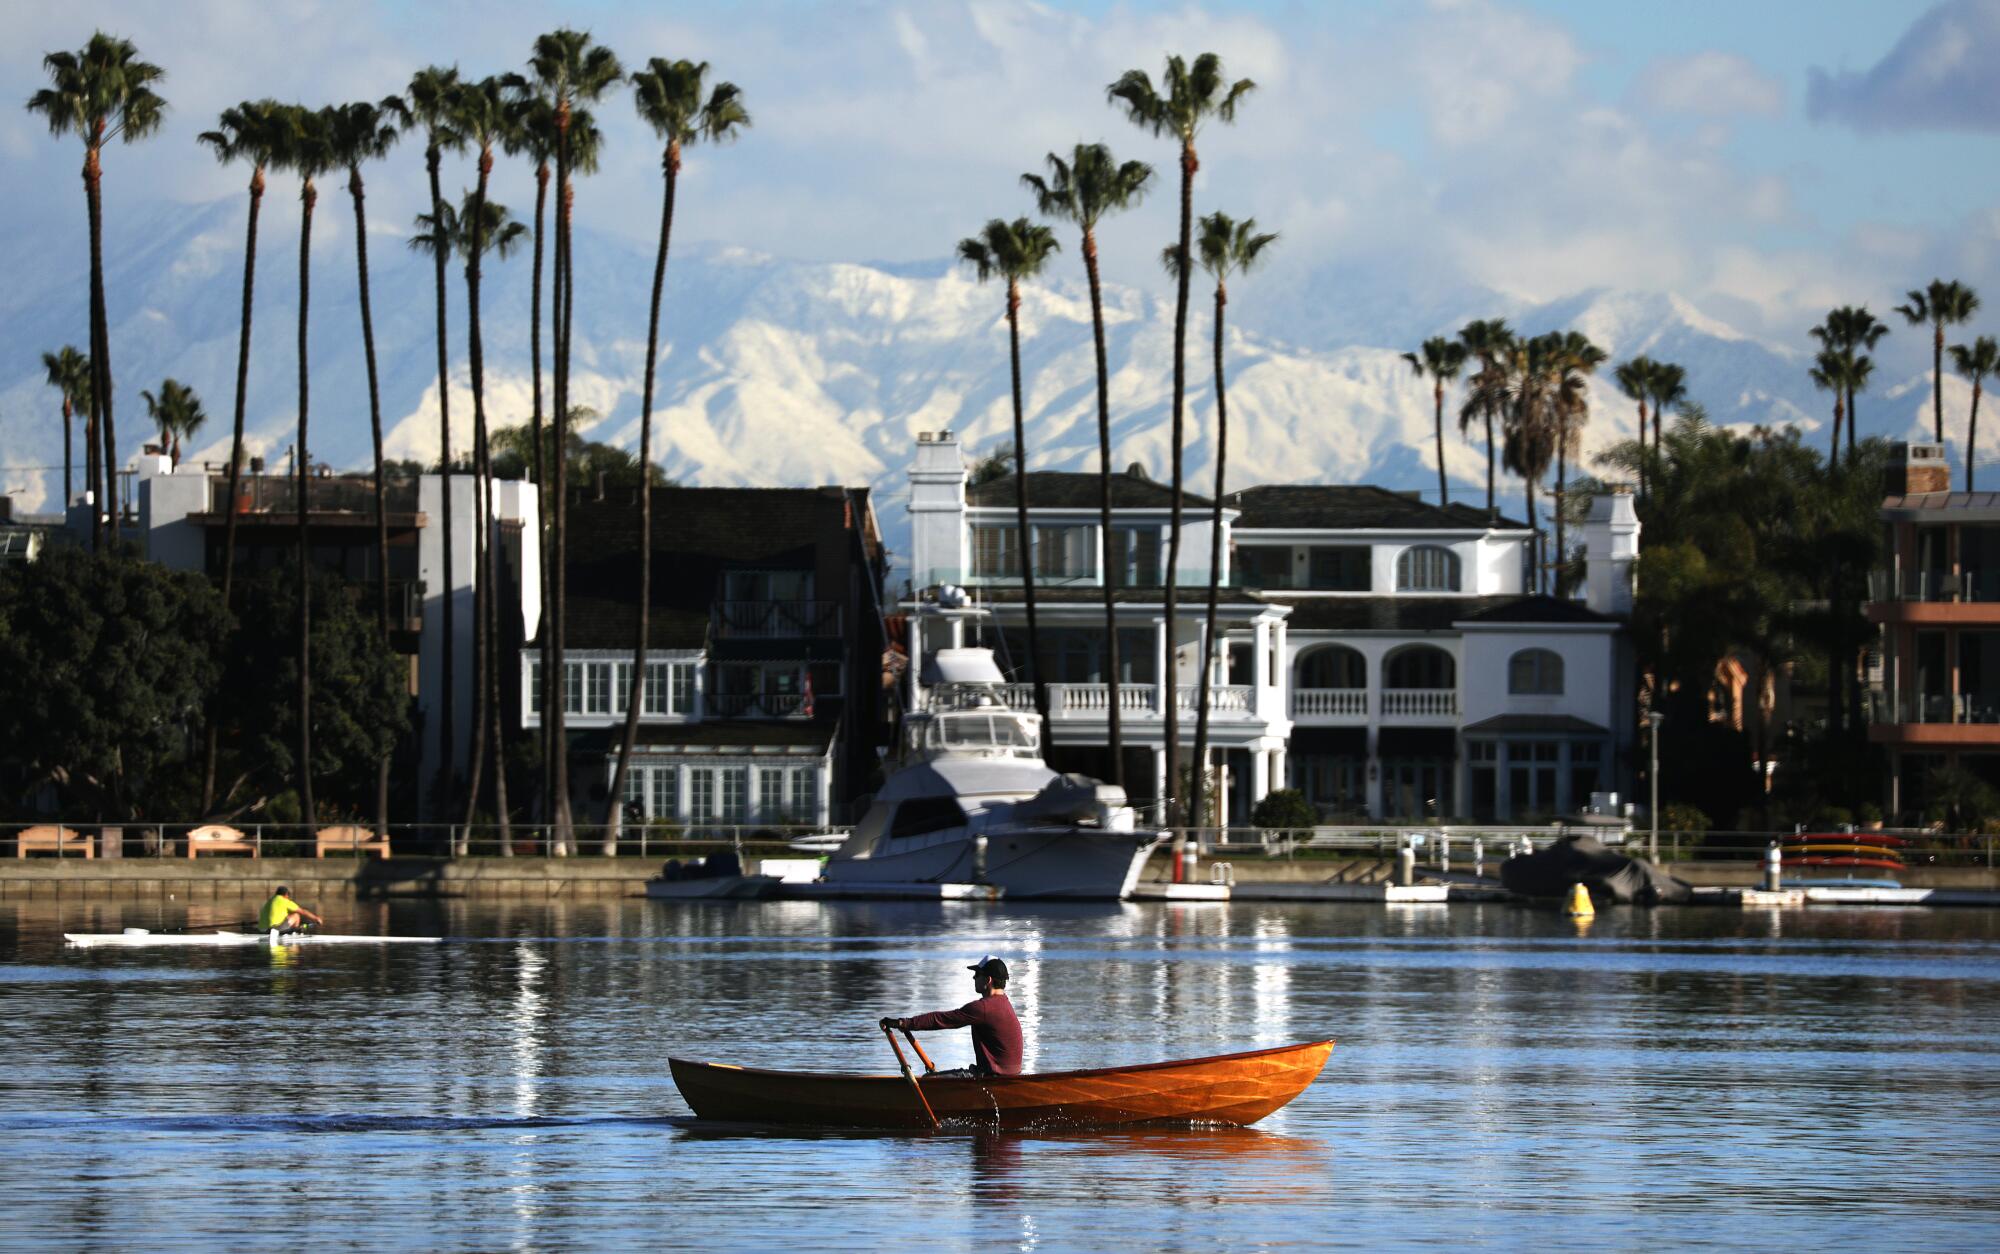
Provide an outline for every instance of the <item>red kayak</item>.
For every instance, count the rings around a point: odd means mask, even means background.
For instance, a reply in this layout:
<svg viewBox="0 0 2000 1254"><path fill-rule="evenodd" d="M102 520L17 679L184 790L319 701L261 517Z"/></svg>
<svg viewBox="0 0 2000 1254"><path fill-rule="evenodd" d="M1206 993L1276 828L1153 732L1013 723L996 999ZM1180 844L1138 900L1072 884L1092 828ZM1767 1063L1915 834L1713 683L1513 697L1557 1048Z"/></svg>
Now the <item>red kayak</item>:
<svg viewBox="0 0 2000 1254"><path fill-rule="evenodd" d="M1806 867L1865 867L1889 870L1906 869L1906 864L1899 860L1845 856L1807 856L1803 857L1787 857L1782 859L1782 865Z"/></svg>
<svg viewBox="0 0 2000 1254"><path fill-rule="evenodd" d="M935 1126L924 1102L939 1120L1001 1127L1183 1123L1252 1124L1296 1098L1322 1071L1334 1043L1329 1040L1212 1057L1101 1069L1006 1076L966 1077L926 1076L913 1083L903 1075L859 1075L777 1071L669 1058L673 1081L698 1117L726 1121L860 1128L927 1129Z"/></svg>

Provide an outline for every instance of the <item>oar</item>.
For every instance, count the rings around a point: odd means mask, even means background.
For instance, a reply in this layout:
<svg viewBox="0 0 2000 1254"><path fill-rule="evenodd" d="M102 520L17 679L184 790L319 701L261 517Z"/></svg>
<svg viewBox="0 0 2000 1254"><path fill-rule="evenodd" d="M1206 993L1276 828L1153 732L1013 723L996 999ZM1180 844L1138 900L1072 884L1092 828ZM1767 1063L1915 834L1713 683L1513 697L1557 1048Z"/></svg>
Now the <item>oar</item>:
<svg viewBox="0 0 2000 1254"><path fill-rule="evenodd" d="M908 1042L924 1065L926 1074L934 1073L936 1069L934 1063L929 1058L914 1035L909 1029L905 1028L903 1033Z"/></svg>
<svg viewBox="0 0 2000 1254"><path fill-rule="evenodd" d="M259 922L253 919L239 922L215 923L197 925L191 924L174 927L162 927L146 929L150 934L178 934L197 931L204 932L212 930L228 930L240 928L256 928Z"/></svg>
<svg viewBox="0 0 2000 1254"><path fill-rule="evenodd" d="M918 1097L920 1105L934 1130L940 1128L941 1124L931 1107L899 1044L896 1039L893 1030L885 1026L882 1030L896 1055L902 1074Z"/></svg>

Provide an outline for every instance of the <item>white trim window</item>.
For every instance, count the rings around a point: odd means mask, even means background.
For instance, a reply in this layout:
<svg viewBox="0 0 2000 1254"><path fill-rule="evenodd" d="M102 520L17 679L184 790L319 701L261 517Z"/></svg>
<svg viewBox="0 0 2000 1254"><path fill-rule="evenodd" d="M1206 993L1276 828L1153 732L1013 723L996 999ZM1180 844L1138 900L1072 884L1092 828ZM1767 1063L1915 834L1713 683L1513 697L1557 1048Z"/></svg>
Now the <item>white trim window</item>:
<svg viewBox="0 0 2000 1254"><path fill-rule="evenodd" d="M1514 653L1509 660L1508 690L1511 695L1561 695L1564 691L1564 665L1561 655L1544 648L1527 648Z"/></svg>
<svg viewBox="0 0 2000 1254"><path fill-rule="evenodd" d="M1396 569L1398 592L1458 592L1461 587L1461 564L1458 555L1450 549L1435 545L1418 545L1407 549L1398 556Z"/></svg>
<svg viewBox="0 0 2000 1254"><path fill-rule="evenodd" d="M972 527L973 576L985 578L1020 578L1021 572L1017 527L1012 523L1002 524L977 524Z"/></svg>

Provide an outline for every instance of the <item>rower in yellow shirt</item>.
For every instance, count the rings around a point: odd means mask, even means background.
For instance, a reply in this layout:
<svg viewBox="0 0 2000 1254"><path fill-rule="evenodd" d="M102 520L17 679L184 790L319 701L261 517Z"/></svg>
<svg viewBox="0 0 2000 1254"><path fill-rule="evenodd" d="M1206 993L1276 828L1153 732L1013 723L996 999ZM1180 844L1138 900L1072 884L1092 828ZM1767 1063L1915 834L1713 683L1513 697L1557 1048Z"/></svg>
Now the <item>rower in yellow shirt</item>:
<svg viewBox="0 0 2000 1254"><path fill-rule="evenodd" d="M323 919L289 898L287 886L279 886L274 894L261 908L257 917L259 930L286 933L302 930L302 919L323 926Z"/></svg>

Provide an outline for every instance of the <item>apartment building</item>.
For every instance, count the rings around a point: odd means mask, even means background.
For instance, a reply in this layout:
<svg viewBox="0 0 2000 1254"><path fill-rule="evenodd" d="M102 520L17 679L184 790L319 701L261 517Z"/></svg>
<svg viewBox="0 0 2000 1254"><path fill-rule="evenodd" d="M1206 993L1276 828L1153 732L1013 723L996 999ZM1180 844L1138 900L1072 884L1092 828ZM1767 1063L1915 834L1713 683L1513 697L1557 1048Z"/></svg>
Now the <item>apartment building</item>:
<svg viewBox="0 0 2000 1254"><path fill-rule="evenodd" d="M1224 559L1211 697L1211 741L1225 815L1236 822L1275 787L1298 787L1329 820L1521 820L1576 812L1599 793L1627 791L1637 718L1627 630L1639 528L1629 495L1599 497L1584 529L1589 571L1580 601L1527 592L1528 528L1465 505L1441 507L1375 486L1265 485L1230 494L1221 513ZM1050 760L1060 768L1108 775L1109 639L1104 629L1103 586L1112 585L1118 634L1118 697L1127 791L1142 802L1165 793L1164 709L1176 703L1182 745L1192 747L1213 501L1187 494L1175 622L1167 622L1161 585L1170 507L1168 487L1129 472L1114 479L1111 534L1102 535L1096 474L1028 472L1031 545L1019 544L1014 478L971 485L954 435L922 433L910 475L914 591L955 584L989 612L978 631L1016 681L1009 698L1030 709L1022 562L1034 571L1044 677L1050 686Z"/></svg>

